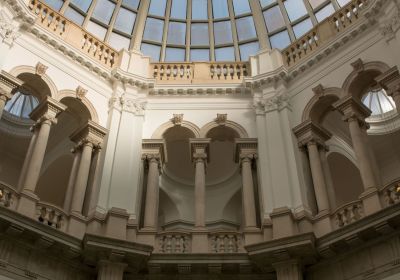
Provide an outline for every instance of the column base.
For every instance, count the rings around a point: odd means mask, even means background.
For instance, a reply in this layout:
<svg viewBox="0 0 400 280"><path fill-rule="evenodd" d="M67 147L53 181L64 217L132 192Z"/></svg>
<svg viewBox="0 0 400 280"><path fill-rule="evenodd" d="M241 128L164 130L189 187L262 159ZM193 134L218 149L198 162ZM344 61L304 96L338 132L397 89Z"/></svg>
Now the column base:
<svg viewBox="0 0 400 280"><path fill-rule="evenodd" d="M71 213L67 232L71 235L76 237L80 239L82 239L86 231L86 226L87 228L85 217L77 213Z"/></svg>
<svg viewBox="0 0 400 280"><path fill-rule="evenodd" d="M157 231L156 230L147 228L148 229L142 229L136 234L137 242L149 245L155 247L156 247L156 238Z"/></svg>
<svg viewBox="0 0 400 280"><path fill-rule="evenodd" d="M320 212L314 217L314 224L313 228L314 230L314 234L317 236L315 237L319 237L331 232L333 228L332 227L331 219L330 218L330 214L328 210L324 210Z"/></svg>
<svg viewBox="0 0 400 280"><path fill-rule="evenodd" d="M202 228L194 228L192 232L192 243L191 250L192 248L192 253L209 253L208 234L209 233L205 230L202 230Z"/></svg>
<svg viewBox="0 0 400 280"><path fill-rule="evenodd" d="M37 195L30 191L24 190L20 193L20 197L17 208L16 210L23 215L31 218L34 219L36 218L36 206L39 201L39 199Z"/></svg>
<svg viewBox="0 0 400 280"><path fill-rule="evenodd" d="M366 216L374 213L381 210L382 206L379 197L378 190L375 188L369 188L360 195L359 198L362 201L364 214Z"/></svg>
<svg viewBox="0 0 400 280"><path fill-rule="evenodd" d="M114 207L112 207L108 212L106 217L105 230L105 236L118 239L126 240L127 226L129 215L125 209L118 208Z"/></svg>
<svg viewBox="0 0 400 280"><path fill-rule="evenodd" d="M273 239L276 239L291 236L297 234L298 232L294 219L292 212L288 207L280 207L282 208L278 208L274 209L270 215L272 222Z"/></svg>

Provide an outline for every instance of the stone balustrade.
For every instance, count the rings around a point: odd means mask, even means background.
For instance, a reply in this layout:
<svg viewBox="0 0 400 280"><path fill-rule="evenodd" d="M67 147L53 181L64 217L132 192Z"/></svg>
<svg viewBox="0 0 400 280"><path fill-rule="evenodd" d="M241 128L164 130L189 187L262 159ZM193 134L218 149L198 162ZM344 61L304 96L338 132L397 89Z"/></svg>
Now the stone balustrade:
<svg viewBox="0 0 400 280"><path fill-rule="evenodd" d="M14 209L17 202L18 196L17 192L11 187L7 185L4 183L0 182L0 206L1 206L9 208Z"/></svg>
<svg viewBox="0 0 400 280"><path fill-rule="evenodd" d="M360 219L364 216L362 202L358 200L346 204L337 209L332 215L335 221L337 227L342 227L352 223Z"/></svg>
<svg viewBox="0 0 400 280"><path fill-rule="evenodd" d="M160 253L172 254L175 253L190 253L191 251L191 246L190 242L191 242L190 234L181 232L166 232L158 235L159 246L157 251Z"/></svg>
<svg viewBox="0 0 400 280"><path fill-rule="evenodd" d="M215 253L236 253L242 251L242 239L240 234L236 232L214 232L216 233L211 233L209 236L209 242L210 252Z"/></svg>
<svg viewBox="0 0 400 280"><path fill-rule="evenodd" d="M384 207L387 207L395 204L400 202L400 180L396 180L388 184L380 190L381 198L382 201L384 205Z"/></svg>
<svg viewBox="0 0 400 280"><path fill-rule="evenodd" d="M282 51L285 65L291 67L295 65L303 59L311 54L334 39L337 35L345 30L360 19L360 11L367 6L369 0L352 0L352 1L337 11L290 45Z"/></svg>
<svg viewBox="0 0 400 280"><path fill-rule="evenodd" d="M197 83L205 83L209 82L216 83L238 83L242 81L244 77L249 76L250 66L245 62L224 62L220 63L214 62L198 62L194 63L152 63L150 69L150 76L154 77L159 84L168 83L180 83L184 84Z"/></svg>
<svg viewBox="0 0 400 280"><path fill-rule="evenodd" d="M43 27L50 32L61 38L67 43L80 50L90 57L108 68L113 68L119 65L119 53L115 50L83 29L54 10L45 4L38 0L30 0L29 8L37 17L36 23Z"/></svg>
<svg viewBox="0 0 400 280"><path fill-rule="evenodd" d="M67 215L63 210L58 207L57 206L41 202L38 202L36 208L37 212L36 213L37 220L42 223L52 227L60 230L64 230L66 227L67 219Z"/></svg>

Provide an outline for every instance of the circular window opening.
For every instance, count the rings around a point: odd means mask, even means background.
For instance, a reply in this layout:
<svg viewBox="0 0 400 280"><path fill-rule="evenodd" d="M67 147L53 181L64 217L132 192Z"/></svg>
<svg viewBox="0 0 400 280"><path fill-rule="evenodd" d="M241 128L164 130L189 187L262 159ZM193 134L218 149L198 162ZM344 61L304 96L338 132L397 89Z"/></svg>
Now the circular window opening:
<svg viewBox="0 0 400 280"><path fill-rule="evenodd" d="M13 96L6 104L4 110L13 115L17 117L25 119L29 119L29 115L33 110L39 103L38 98L30 94L19 90Z"/></svg>
<svg viewBox="0 0 400 280"><path fill-rule="evenodd" d="M387 113L390 112L396 108L394 101L391 97L387 95L384 89L380 88L381 89L376 89L370 90L367 94L363 96L362 100L363 104L369 108L372 112L371 116L378 116L376 117L382 116Z"/></svg>

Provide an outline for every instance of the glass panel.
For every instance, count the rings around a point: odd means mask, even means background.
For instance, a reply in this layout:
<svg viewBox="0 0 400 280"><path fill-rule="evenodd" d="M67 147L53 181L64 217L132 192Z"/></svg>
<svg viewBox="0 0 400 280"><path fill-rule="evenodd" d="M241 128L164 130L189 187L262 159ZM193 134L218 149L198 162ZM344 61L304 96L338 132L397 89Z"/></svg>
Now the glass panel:
<svg viewBox="0 0 400 280"><path fill-rule="evenodd" d="M284 26L285 24L283 17L280 10L279 6L275 6L263 12L264 17L268 31L271 32L275 30Z"/></svg>
<svg viewBox="0 0 400 280"><path fill-rule="evenodd" d="M20 115L23 118L29 118L29 115L32 110L31 97L32 96L25 96L24 104L21 112Z"/></svg>
<svg viewBox="0 0 400 280"><path fill-rule="evenodd" d="M323 3L327 1L325 0L309 0L309 2L313 9L314 9Z"/></svg>
<svg viewBox="0 0 400 280"><path fill-rule="evenodd" d="M295 34L296 38L299 38L311 29L313 26L310 18L307 19L293 26L293 30Z"/></svg>
<svg viewBox="0 0 400 280"><path fill-rule="evenodd" d="M287 31L285 30L270 37L270 41L271 45L272 48L283 49L287 47L291 42L290 43L290 38Z"/></svg>
<svg viewBox="0 0 400 280"><path fill-rule="evenodd" d="M110 24L109 23L115 7L115 4L107 0L97 0L97 3L95 8L93 12L93 17L102 22L106 24Z"/></svg>
<svg viewBox="0 0 400 280"><path fill-rule="evenodd" d="M55 10L59 11L61 8L64 2L63 0L44 0L44 4L45 3Z"/></svg>
<svg viewBox="0 0 400 280"><path fill-rule="evenodd" d="M209 40L208 25L207 23L195 23L191 25L191 45L207 45L209 44Z"/></svg>
<svg viewBox="0 0 400 280"><path fill-rule="evenodd" d="M106 36L107 29L92 21L89 21L86 28L87 30L88 31L94 35L101 40L104 40L105 34Z"/></svg>
<svg viewBox="0 0 400 280"><path fill-rule="evenodd" d="M171 18L186 19L187 7L187 0L172 0L171 13Z"/></svg>
<svg viewBox="0 0 400 280"><path fill-rule="evenodd" d="M220 18L229 17L229 14L227 0L213 0L212 5L213 3L213 14L214 18Z"/></svg>
<svg viewBox="0 0 400 280"><path fill-rule="evenodd" d="M386 96L386 95L383 91L379 91L378 94L378 99L379 99L382 111L384 113L388 112L394 109L394 107L392 104L394 103L390 96Z"/></svg>
<svg viewBox="0 0 400 280"><path fill-rule="evenodd" d="M195 20L199 20L208 19L208 1L206 0L192 0L192 19Z"/></svg>
<svg viewBox="0 0 400 280"><path fill-rule="evenodd" d="M114 26L114 28L120 31L130 34L132 33L136 17L136 13L135 13L123 8L120 8Z"/></svg>
<svg viewBox="0 0 400 280"><path fill-rule="evenodd" d="M319 22L323 21L323 20L331 15L335 12L334 8L332 4L329 4L323 8L316 13L315 14L316 17L318 21Z"/></svg>
<svg viewBox="0 0 400 280"><path fill-rule="evenodd" d="M164 16L165 15L166 5L166 0L151 0L149 11L149 14L160 16Z"/></svg>
<svg viewBox="0 0 400 280"><path fill-rule="evenodd" d="M171 22L169 23L168 32L167 43L170 44L181 45L185 45L186 31L186 25L185 23L175 22Z"/></svg>
<svg viewBox="0 0 400 280"><path fill-rule="evenodd" d="M380 106L379 108L379 104L376 93L371 95L370 110L372 111L372 115L376 115L381 113Z"/></svg>
<svg viewBox="0 0 400 280"><path fill-rule="evenodd" d="M259 43L257 42L252 42L250 43L244 44L239 46L240 51L241 61L246 61L248 60L250 55L252 55L256 54L259 49Z"/></svg>
<svg viewBox="0 0 400 280"><path fill-rule="evenodd" d="M151 60L156 62L159 61L160 55L161 47L159 46L143 43L142 42L141 49L141 50L143 54L151 57Z"/></svg>
<svg viewBox="0 0 400 280"><path fill-rule="evenodd" d="M190 56L190 60L193 61L208 61L210 60L209 55L209 49L191 49Z"/></svg>
<svg viewBox="0 0 400 280"><path fill-rule="evenodd" d="M214 23L214 31L215 45L224 44L232 43L233 41L232 37L231 22L229 21L221 21L223 22L218 22Z"/></svg>
<svg viewBox="0 0 400 280"><path fill-rule="evenodd" d="M123 0L122 3L122 4L134 9L137 9L139 4L140 0Z"/></svg>
<svg viewBox="0 0 400 280"><path fill-rule="evenodd" d="M251 12L248 0L233 0L233 3L235 15L239 15Z"/></svg>
<svg viewBox="0 0 400 280"><path fill-rule="evenodd" d="M68 7L63 15L75 23L79 25L83 25L82 24L84 20L84 16L83 16L75 10L73 8L69 7Z"/></svg>
<svg viewBox="0 0 400 280"><path fill-rule="evenodd" d="M124 47L127 51L129 49L130 41L130 39L126 37L113 32L113 33L110 34L109 43L111 46L117 50L123 49Z"/></svg>
<svg viewBox="0 0 400 280"><path fill-rule="evenodd" d="M165 61L171 62L171 61L175 62L176 61L185 61L185 49L175 48L166 48L166 54Z"/></svg>
<svg viewBox="0 0 400 280"><path fill-rule="evenodd" d="M277 2L274 0L260 0L260 3L262 7L265 7L271 4Z"/></svg>
<svg viewBox="0 0 400 280"><path fill-rule="evenodd" d="M164 20L162 20L151 18L147 18L143 38L149 40L160 42L162 41Z"/></svg>
<svg viewBox="0 0 400 280"><path fill-rule="evenodd" d="M257 37L256 30L254 24L253 18L250 16L248 17L246 17L238 19L236 21L237 32L239 41L255 38Z"/></svg>
<svg viewBox="0 0 400 280"><path fill-rule="evenodd" d="M342 7L349 3L351 1L349 0L337 0L338 4Z"/></svg>
<svg viewBox="0 0 400 280"><path fill-rule="evenodd" d="M303 0L286 0L284 3L289 18L291 22L292 22L307 14L307 11L305 6L304 5Z"/></svg>
<svg viewBox="0 0 400 280"><path fill-rule="evenodd" d="M72 5L73 4L80 9L85 12L87 12L90 5L91 5L92 1L93 0L71 0Z"/></svg>
<svg viewBox="0 0 400 280"><path fill-rule="evenodd" d="M219 48L215 49L215 57L216 61L235 61L234 48L232 47L227 47L223 48Z"/></svg>

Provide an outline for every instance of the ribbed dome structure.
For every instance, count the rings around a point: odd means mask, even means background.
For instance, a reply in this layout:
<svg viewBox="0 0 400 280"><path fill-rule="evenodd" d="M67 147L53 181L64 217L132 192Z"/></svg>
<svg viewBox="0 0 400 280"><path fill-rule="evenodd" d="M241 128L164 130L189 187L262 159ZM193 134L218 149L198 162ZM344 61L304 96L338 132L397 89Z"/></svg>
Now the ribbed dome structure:
<svg viewBox="0 0 400 280"><path fill-rule="evenodd" d="M152 61L170 62L197 61L245 61L260 49L266 47L283 49L350 1L346 0L212 0L45 0L47 4L113 47L118 50L123 49L139 49L145 54L151 56Z"/></svg>

